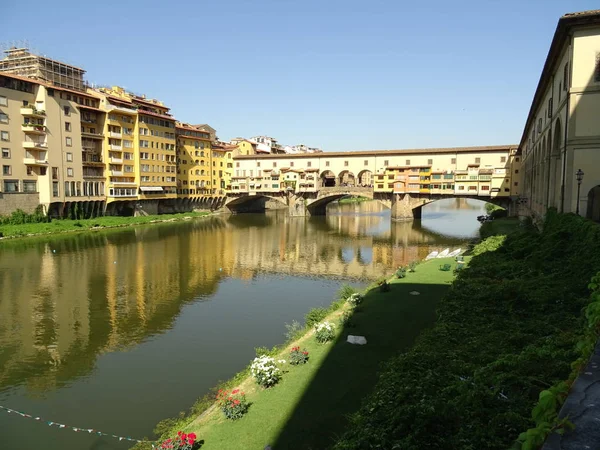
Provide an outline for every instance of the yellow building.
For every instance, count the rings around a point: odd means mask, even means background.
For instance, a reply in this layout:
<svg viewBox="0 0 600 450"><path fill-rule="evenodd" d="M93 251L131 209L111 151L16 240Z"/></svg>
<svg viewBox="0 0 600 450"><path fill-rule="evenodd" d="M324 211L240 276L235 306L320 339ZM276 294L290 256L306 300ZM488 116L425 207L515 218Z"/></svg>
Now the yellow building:
<svg viewBox="0 0 600 450"><path fill-rule="evenodd" d="M211 141L209 132L202 130L196 126L182 123L177 123L176 129L177 139L177 178L178 176L177 186L178 198L190 198L203 197L211 194L212 190L211 163Z"/></svg>
<svg viewBox="0 0 600 450"><path fill-rule="evenodd" d="M237 149L236 145L217 142L212 143L211 162L212 194L216 196L225 196L227 191L231 186L231 179L233 172L233 154Z"/></svg>

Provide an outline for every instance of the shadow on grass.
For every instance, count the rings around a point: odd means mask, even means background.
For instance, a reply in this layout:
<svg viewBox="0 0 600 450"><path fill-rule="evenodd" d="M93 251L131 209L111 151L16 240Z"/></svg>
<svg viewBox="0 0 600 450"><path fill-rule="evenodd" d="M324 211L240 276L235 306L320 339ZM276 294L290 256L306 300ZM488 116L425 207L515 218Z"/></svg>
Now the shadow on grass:
<svg viewBox="0 0 600 450"><path fill-rule="evenodd" d="M433 325L436 305L448 289L451 283L443 281L439 284L411 283L404 281L391 283L389 292L382 292L378 289L371 290L366 296L358 311L354 313L349 323L344 328L296 406L272 447L274 450L285 449L324 449L334 444L336 437L342 434L348 422L348 415L358 410L363 399L373 391L382 362L395 355L410 348L422 330ZM369 343L363 346L346 343L348 334L365 336ZM410 295L414 291L420 295Z"/></svg>

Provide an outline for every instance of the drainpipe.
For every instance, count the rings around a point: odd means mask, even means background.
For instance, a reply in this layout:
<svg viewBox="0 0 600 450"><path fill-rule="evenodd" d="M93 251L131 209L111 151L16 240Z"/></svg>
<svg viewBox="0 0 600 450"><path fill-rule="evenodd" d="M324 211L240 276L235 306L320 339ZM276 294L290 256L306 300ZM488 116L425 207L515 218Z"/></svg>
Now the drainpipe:
<svg viewBox="0 0 600 450"><path fill-rule="evenodd" d="M560 212L564 214L565 181L566 175L566 158L567 146L568 126L570 111L570 88L572 76L572 66L571 62L572 58L569 58L569 75L569 82L567 88L566 110L564 130L564 140L563 159L562 175L561 196L561 203ZM571 52L573 38L571 34L570 38L569 53Z"/></svg>

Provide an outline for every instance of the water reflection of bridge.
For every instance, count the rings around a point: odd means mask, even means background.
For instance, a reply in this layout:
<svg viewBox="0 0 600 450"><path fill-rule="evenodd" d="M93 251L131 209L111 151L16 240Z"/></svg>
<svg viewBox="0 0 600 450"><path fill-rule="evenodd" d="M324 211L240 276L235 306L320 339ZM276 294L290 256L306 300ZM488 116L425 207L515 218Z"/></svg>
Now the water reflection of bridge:
<svg viewBox="0 0 600 450"><path fill-rule="evenodd" d="M24 383L34 392L44 392L92 371L97 355L137 344L149 336L170 329L185 304L214 294L221 278L229 276L248 279L262 273L361 278L375 278L390 272L394 267L425 256L437 243L449 240L410 223L391 223L387 217L375 214L367 217L331 216L307 220L275 215L216 217L193 222L50 238L46 241L28 240L3 243L0 255L0 389Z"/></svg>

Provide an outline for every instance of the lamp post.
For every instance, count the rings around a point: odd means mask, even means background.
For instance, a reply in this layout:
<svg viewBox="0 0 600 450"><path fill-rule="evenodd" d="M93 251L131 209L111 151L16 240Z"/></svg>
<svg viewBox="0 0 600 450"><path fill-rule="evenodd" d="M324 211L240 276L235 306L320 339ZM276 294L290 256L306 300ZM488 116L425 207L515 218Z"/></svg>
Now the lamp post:
<svg viewBox="0 0 600 450"><path fill-rule="evenodd" d="M578 169L576 173L576 177L578 185L577 192L576 214L579 215L579 210L580 192L581 184L584 176L584 172L580 169Z"/></svg>

